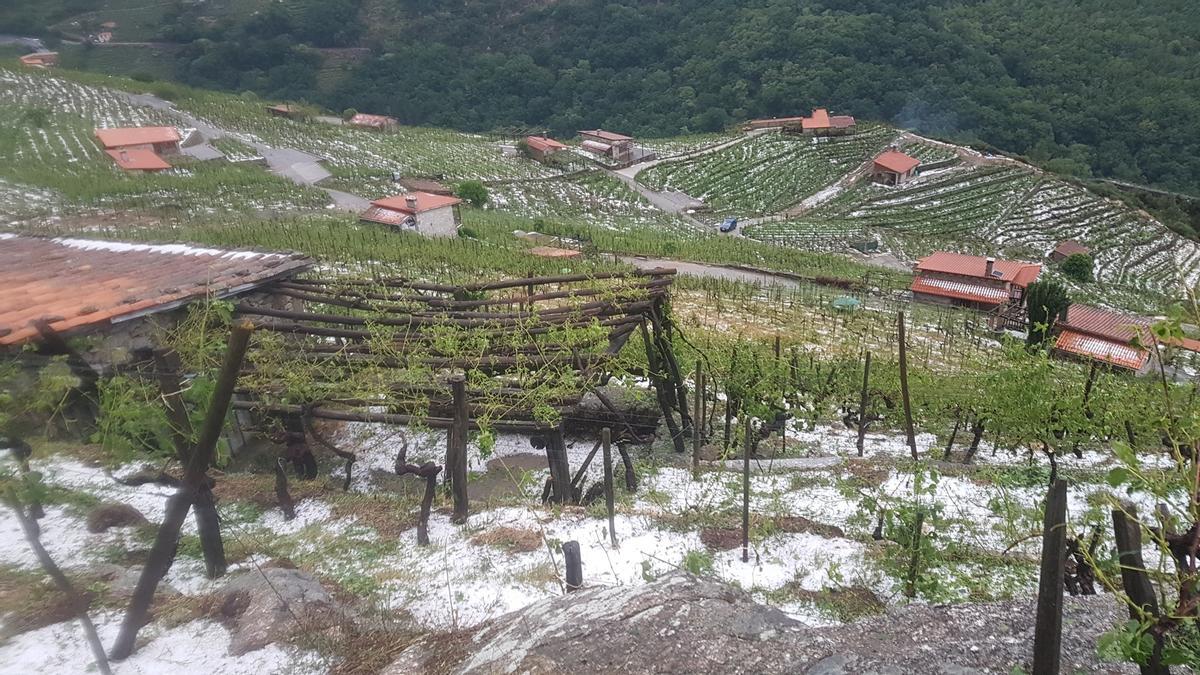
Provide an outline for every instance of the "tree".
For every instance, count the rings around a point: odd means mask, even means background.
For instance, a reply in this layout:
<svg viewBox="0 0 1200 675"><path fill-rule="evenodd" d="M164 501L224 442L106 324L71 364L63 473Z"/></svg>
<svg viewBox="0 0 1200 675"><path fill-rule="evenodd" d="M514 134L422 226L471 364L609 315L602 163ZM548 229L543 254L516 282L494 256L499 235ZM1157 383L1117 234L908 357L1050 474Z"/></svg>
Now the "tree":
<svg viewBox="0 0 1200 675"><path fill-rule="evenodd" d="M1047 341L1056 320L1064 318L1071 301L1065 288L1061 283L1051 280L1042 280L1032 284L1026 289L1025 300L1029 324L1027 344L1031 346L1040 346Z"/></svg>
<svg viewBox="0 0 1200 675"><path fill-rule="evenodd" d="M481 208L489 201L489 194L487 188L480 181L474 180L468 180L459 184L456 191L457 196L468 202L471 205L477 208Z"/></svg>
<svg viewBox="0 0 1200 675"><path fill-rule="evenodd" d="M1089 283L1094 280L1093 271L1093 259L1091 255L1086 253L1076 253L1067 257L1061 264L1060 268L1063 274L1070 279L1083 283Z"/></svg>
<svg viewBox="0 0 1200 675"><path fill-rule="evenodd" d="M343 111L341 116L343 120L347 122L360 113L354 108L347 108Z"/></svg>

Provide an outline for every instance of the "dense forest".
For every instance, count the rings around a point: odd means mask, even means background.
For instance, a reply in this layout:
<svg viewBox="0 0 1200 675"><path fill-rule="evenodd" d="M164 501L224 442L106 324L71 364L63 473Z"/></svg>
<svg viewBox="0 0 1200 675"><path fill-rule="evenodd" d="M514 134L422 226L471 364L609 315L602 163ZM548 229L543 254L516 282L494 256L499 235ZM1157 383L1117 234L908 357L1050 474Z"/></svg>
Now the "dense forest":
<svg viewBox="0 0 1200 675"><path fill-rule="evenodd" d="M177 77L187 83L396 115L404 121L478 130L512 127L544 128L560 135L595 125L648 136L713 131L752 117L801 113L817 105L958 141L978 143L1023 156L1065 174L1111 177L1200 195L1200 12L1190 0L1074 0L915 0L899 3L882 0L680 0L665 3L622 0L503 1L499 0L299 0L212 20L210 4L180 1L163 20L162 39L188 44L178 55ZM369 47L371 53L317 88L324 48Z"/></svg>

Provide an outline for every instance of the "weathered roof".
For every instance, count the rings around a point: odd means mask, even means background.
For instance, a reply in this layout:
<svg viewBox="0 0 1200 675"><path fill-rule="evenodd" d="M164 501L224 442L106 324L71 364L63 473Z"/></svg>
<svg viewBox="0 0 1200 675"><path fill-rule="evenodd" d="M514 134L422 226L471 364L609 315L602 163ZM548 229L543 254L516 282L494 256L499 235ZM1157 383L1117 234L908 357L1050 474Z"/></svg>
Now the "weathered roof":
<svg viewBox="0 0 1200 675"><path fill-rule="evenodd" d="M1056 322L1059 327L1076 332L1094 335L1126 344L1133 342L1135 338L1143 345L1149 345L1152 338L1149 321L1145 318L1124 314L1101 308L1082 304L1074 303L1069 306L1066 319Z"/></svg>
<svg viewBox="0 0 1200 675"><path fill-rule="evenodd" d="M58 333L94 328L176 308L181 305L205 297L225 297L242 293L280 278L295 274L313 264L309 258L294 254L212 249L181 244L159 245L65 238L51 239L0 233L0 270L4 270L0 300L0 345L22 344L38 337L32 322L43 319Z"/></svg>
<svg viewBox="0 0 1200 675"><path fill-rule="evenodd" d="M58 52L47 52L36 52L20 56L19 59L24 65L41 65L58 63Z"/></svg>
<svg viewBox="0 0 1200 675"><path fill-rule="evenodd" d="M805 129L824 129L830 127L830 117L826 108L817 108L813 110L811 117L807 117L802 120L802 127Z"/></svg>
<svg viewBox="0 0 1200 675"><path fill-rule="evenodd" d="M362 113L358 113L349 120L348 124L353 126L382 127L399 123L396 119L388 116Z"/></svg>
<svg viewBox="0 0 1200 675"><path fill-rule="evenodd" d="M432 179L422 178L401 178L397 183L410 192L425 192L440 195L452 195L453 191L450 187L442 183Z"/></svg>
<svg viewBox="0 0 1200 675"><path fill-rule="evenodd" d="M1004 260L995 260L992 277L986 275L987 258L950 252L936 252L920 260L915 269L920 272L934 272L985 279L989 278L1013 283L1019 286L1024 287L1036 280L1041 272L1041 264Z"/></svg>
<svg viewBox="0 0 1200 675"><path fill-rule="evenodd" d="M451 196L433 194L424 192L414 191L373 201L371 205L408 214L416 214L440 208L452 206L461 203L461 199Z"/></svg>
<svg viewBox="0 0 1200 675"><path fill-rule="evenodd" d="M1138 371L1145 365L1149 357L1147 349L1136 348L1124 343L1069 330L1064 330L1059 335L1055 344L1055 349L1064 352Z"/></svg>
<svg viewBox="0 0 1200 675"><path fill-rule="evenodd" d="M909 288L914 292L976 302L999 305L1009 300L1009 294L1003 289L981 283L917 276Z"/></svg>
<svg viewBox="0 0 1200 675"><path fill-rule="evenodd" d="M1067 257L1077 254L1090 254L1091 250L1090 248L1074 240L1066 240L1059 243L1054 249L1054 253Z"/></svg>
<svg viewBox="0 0 1200 675"><path fill-rule="evenodd" d="M586 140L581 143L582 149L598 154L606 154L612 151L612 147L613 146L596 141Z"/></svg>
<svg viewBox="0 0 1200 675"><path fill-rule="evenodd" d="M900 174L904 174L919 166L921 162L917 159L895 150L887 150L874 159L874 165L888 171Z"/></svg>
<svg viewBox="0 0 1200 675"><path fill-rule="evenodd" d="M855 118L852 116L830 116L830 126L833 128L847 128L855 125Z"/></svg>
<svg viewBox="0 0 1200 675"><path fill-rule="evenodd" d="M577 132L582 136L591 136L606 141L616 143L614 142L632 141L632 137L613 132L607 131L600 129L594 130L584 130Z"/></svg>
<svg viewBox="0 0 1200 675"><path fill-rule="evenodd" d="M577 250L546 246L536 246L529 249L529 252L533 255L548 258L574 258L582 256L582 252Z"/></svg>
<svg viewBox="0 0 1200 675"><path fill-rule="evenodd" d="M802 125L805 118L801 116L793 116L791 117L769 118L763 118L752 120L747 124L754 128L767 128L775 126L787 126L799 124Z"/></svg>
<svg viewBox="0 0 1200 675"><path fill-rule="evenodd" d="M157 171L168 169L172 166L151 150L143 148L117 148L104 151L116 162L121 169L128 170Z"/></svg>
<svg viewBox="0 0 1200 675"><path fill-rule="evenodd" d="M160 126L158 127L137 127L96 129L95 134L105 148L109 149L130 146L163 143L178 143L182 138L175 127Z"/></svg>
<svg viewBox="0 0 1200 675"><path fill-rule="evenodd" d="M542 152L562 150L567 148L567 146L551 138L538 136L526 136L525 141L528 146L538 151Z"/></svg>

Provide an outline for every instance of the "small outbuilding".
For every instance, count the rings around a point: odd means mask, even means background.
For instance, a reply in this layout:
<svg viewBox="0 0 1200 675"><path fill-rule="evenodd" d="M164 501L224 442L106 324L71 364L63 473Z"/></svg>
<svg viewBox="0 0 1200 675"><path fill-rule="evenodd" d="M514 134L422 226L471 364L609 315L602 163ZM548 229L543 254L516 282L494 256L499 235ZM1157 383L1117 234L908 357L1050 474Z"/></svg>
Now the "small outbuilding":
<svg viewBox="0 0 1200 675"><path fill-rule="evenodd" d="M171 165L154 152L148 149L135 147L113 149L104 151L114 160L118 167L128 172L141 173L154 173L171 169Z"/></svg>
<svg viewBox="0 0 1200 675"><path fill-rule="evenodd" d="M300 107L292 104L277 104L275 105L266 106L265 111L271 116L292 119L302 117L304 113Z"/></svg>
<svg viewBox="0 0 1200 675"><path fill-rule="evenodd" d="M427 236L455 236L462 221L457 207L463 201L455 197L421 192L411 192L373 201L370 207L360 214L360 220L387 225L406 231L414 231Z"/></svg>
<svg viewBox="0 0 1200 675"><path fill-rule="evenodd" d="M606 156L619 163L624 163L632 160L634 156L634 139L629 136L600 129L579 131L583 149L594 154Z"/></svg>
<svg viewBox="0 0 1200 675"><path fill-rule="evenodd" d="M105 150L125 149L123 150L140 149L148 150L158 155L171 155L180 153L181 134L175 127L160 126L153 127L104 128L95 130L95 135Z"/></svg>
<svg viewBox="0 0 1200 675"><path fill-rule="evenodd" d="M568 149L566 145L551 138L540 136L527 136L524 140L526 147L531 158L539 161L543 161L554 154L563 150Z"/></svg>
<svg viewBox="0 0 1200 675"><path fill-rule="evenodd" d="M357 113L346 122L346 125L353 127L378 131L382 131L395 128L399 123L397 119L387 116L361 113Z"/></svg>
<svg viewBox="0 0 1200 675"><path fill-rule="evenodd" d="M1151 360L1151 348L1155 339L1150 329L1150 322L1146 319L1084 304L1070 304L1064 319L1057 320L1055 328L1058 332L1054 345L1054 352L1062 356L1094 361L1136 372L1144 372Z"/></svg>
<svg viewBox="0 0 1200 675"><path fill-rule="evenodd" d="M1092 249L1074 240L1066 240L1061 242L1050 252L1049 257L1052 262L1056 263L1060 263L1073 255L1081 254L1090 255Z"/></svg>
<svg viewBox="0 0 1200 675"><path fill-rule="evenodd" d="M920 161L894 149L889 149L875 158L872 165L871 178L877 183L894 186L906 183L917 175Z"/></svg>
<svg viewBox="0 0 1200 675"><path fill-rule="evenodd" d="M46 51L27 54L18 58L25 67L43 68L56 67L59 63L59 53Z"/></svg>

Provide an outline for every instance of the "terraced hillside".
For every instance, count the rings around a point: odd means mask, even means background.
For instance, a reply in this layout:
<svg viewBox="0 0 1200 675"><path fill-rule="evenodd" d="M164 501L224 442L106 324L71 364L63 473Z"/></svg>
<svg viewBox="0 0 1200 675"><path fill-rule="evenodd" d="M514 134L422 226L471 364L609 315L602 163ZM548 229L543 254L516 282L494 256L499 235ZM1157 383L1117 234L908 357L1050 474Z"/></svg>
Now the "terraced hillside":
<svg viewBox="0 0 1200 675"><path fill-rule="evenodd" d="M681 191L702 200L717 212L744 216L774 213L800 202L856 168L897 137L893 129L876 125L863 125L863 130L851 137L822 139L800 138L774 133L761 134L723 150L679 161L660 164L638 174L639 181L655 190L671 189Z"/></svg>
<svg viewBox="0 0 1200 675"><path fill-rule="evenodd" d="M10 161L0 162L0 216L12 220L67 211L73 214L90 209L136 208L165 209L180 213L207 214L234 211L289 210L324 207L329 198L318 190L303 188L254 167L233 165L225 162L198 162L185 157L173 158L174 170L154 175L132 175L121 172L101 150L92 136L96 127L151 125L186 126L182 118L171 112L133 105L124 92L81 84L61 78L0 68L0 155Z"/></svg>
<svg viewBox="0 0 1200 675"><path fill-rule="evenodd" d="M625 230L636 227L654 227L688 231L694 228L679 217L664 213L643 199L622 182L603 173L597 172L580 176L542 180L521 181L492 186L489 207L533 219L543 219L575 223L615 230Z"/></svg>

